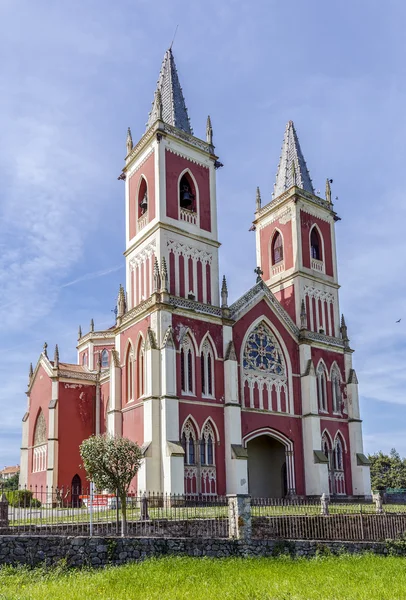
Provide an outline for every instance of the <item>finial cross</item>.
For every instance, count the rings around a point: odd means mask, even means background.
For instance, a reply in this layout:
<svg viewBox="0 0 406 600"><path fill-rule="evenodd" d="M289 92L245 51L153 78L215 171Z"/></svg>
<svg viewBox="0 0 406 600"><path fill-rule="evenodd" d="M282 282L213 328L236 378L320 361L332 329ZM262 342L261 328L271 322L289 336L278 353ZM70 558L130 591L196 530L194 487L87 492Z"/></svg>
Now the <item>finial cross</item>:
<svg viewBox="0 0 406 600"><path fill-rule="evenodd" d="M259 283L262 279L263 272L259 266L255 269L254 268L254 273L256 273L257 274L256 283Z"/></svg>

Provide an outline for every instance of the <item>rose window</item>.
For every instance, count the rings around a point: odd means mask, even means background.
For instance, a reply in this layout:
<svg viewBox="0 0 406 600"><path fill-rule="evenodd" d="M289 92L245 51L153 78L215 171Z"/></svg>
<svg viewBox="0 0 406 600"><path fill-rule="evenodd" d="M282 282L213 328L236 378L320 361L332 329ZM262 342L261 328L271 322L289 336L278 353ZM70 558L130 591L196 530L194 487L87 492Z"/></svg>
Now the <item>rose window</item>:
<svg viewBox="0 0 406 600"><path fill-rule="evenodd" d="M264 323L260 323L249 336L244 351L243 366L244 370L253 370L273 374L279 376L283 376L285 372L284 366L278 346L271 333Z"/></svg>

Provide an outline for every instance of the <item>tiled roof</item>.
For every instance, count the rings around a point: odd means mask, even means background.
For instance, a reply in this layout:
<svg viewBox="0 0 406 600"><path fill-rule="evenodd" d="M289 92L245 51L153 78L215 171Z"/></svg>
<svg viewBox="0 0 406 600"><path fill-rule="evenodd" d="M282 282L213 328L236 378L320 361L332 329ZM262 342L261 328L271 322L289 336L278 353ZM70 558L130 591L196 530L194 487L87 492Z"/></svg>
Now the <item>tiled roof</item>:
<svg viewBox="0 0 406 600"><path fill-rule="evenodd" d="M59 369L61 370L65 370L74 372L78 372L87 373L89 372L87 368L81 365L66 363L59 362Z"/></svg>
<svg viewBox="0 0 406 600"><path fill-rule="evenodd" d="M17 473L20 471L20 467L18 465L16 466L12 466L6 467L2 470L0 471L0 475L11 474Z"/></svg>
<svg viewBox="0 0 406 600"><path fill-rule="evenodd" d="M167 123L189 134L193 134L182 90L180 84L172 50L168 49L165 54L161 68L156 90L161 92L162 108L162 120ZM155 122L156 118L154 108L155 96L153 106L149 115L147 125L147 129Z"/></svg>
<svg viewBox="0 0 406 600"><path fill-rule="evenodd" d="M294 125L293 121L289 121L286 127L274 188L272 196L274 199L294 185L314 195L314 190L307 166L302 153Z"/></svg>

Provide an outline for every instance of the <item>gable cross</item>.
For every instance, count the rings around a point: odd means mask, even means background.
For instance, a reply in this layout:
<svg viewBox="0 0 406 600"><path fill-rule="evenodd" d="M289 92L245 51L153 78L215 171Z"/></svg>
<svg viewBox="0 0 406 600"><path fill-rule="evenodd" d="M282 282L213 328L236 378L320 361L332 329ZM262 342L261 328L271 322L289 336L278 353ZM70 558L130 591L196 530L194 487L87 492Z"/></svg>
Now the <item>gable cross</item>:
<svg viewBox="0 0 406 600"><path fill-rule="evenodd" d="M257 274L256 283L259 283L262 279L263 272L259 266L255 269L254 268L254 273L256 273Z"/></svg>

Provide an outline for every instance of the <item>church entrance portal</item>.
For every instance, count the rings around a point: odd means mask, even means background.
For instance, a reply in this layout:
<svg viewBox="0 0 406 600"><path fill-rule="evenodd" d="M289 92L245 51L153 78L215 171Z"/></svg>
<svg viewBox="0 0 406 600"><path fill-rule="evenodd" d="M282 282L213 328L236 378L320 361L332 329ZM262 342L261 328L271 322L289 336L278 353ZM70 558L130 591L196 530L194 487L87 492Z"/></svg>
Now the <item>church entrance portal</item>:
<svg viewBox="0 0 406 600"><path fill-rule="evenodd" d="M262 435L251 440L247 443L248 457L248 478L249 492L253 498L281 498L286 496L288 492L287 479L286 456L286 449L284 445L277 440L267 435Z"/></svg>

